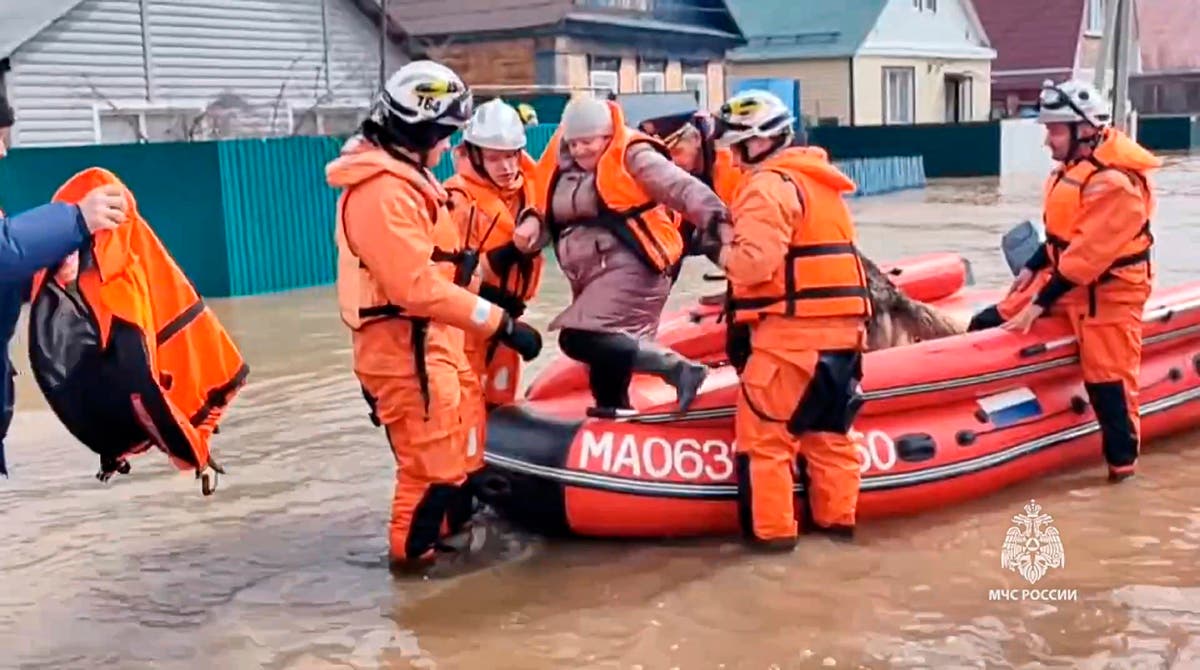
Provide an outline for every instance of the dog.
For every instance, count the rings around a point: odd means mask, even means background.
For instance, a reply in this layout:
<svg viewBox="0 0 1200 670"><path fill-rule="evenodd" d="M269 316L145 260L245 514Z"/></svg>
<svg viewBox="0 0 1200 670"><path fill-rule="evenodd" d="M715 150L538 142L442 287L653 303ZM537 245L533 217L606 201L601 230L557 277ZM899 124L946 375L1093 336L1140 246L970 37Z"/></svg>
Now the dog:
<svg viewBox="0 0 1200 670"><path fill-rule="evenodd" d="M872 307L872 316L868 324L868 351L874 351L952 336L966 332L966 325L934 307L908 297L895 286L884 272L871 260L860 253L867 276L869 294Z"/></svg>

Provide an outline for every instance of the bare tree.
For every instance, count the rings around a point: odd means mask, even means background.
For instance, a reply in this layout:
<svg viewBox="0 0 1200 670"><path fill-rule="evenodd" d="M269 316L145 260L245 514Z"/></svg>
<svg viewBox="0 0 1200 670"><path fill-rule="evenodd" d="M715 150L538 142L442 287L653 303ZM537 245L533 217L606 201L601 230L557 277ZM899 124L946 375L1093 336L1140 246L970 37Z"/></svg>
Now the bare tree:
<svg viewBox="0 0 1200 670"><path fill-rule="evenodd" d="M87 73L81 73L80 76L93 95L93 98L104 103L112 112L118 113L130 111L119 106L100 90ZM135 135L139 143L146 143L148 139L143 131L138 117L134 116L131 120L127 115L124 120L129 124Z"/></svg>

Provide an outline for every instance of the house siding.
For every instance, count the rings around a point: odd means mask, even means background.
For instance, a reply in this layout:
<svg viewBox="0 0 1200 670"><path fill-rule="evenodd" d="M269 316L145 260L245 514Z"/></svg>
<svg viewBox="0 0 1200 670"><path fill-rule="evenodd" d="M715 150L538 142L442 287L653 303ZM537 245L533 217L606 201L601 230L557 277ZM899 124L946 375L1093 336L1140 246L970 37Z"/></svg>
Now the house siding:
<svg viewBox="0 0 1200 670"><path fill-rule="evenodd" d="M451 44L439 51L436 58L455 70L466 81L474 85L533 85L537 79L535 40L531 38L465 43L460 45Z"/></svg>
<svg viewBox="0 0 1200 670"><path fill-rule="evenodd" d="M800 84L801 108L803 114L814 119L836 117L841 125L850 125L850 70L849 59L812 60L750 63L731 63L727 65L729 81L739 78L778 78L799 80Z"/></svg>
<svg viewBox="0 0 1200 670"><path fill-rule="evenodd" d="M145 98L147 94L147 76L142 45L141 12L139 0L87 0L10 55L10 71L6 77L9 96L18 116L13 131L14 146L46 144L85 144L94 142L96 134L93 104L108 106L113 101Z"/></svg>
<svg viewBox="0 0 1200 670"><path fill-rule="evenodd" d="M854 62L854 76L856 92L856 121L858 125L882 125L884 121L883 106L883 68L905 67L914 68L914 123L946 123L945 104L945 75L958 74L972 78L972 94L971 117L963 120L986 120L990 116L990 62L977 60L942 61L914 58L910 59L858 57Z"/></svg>
<svg viewBox="0 0 1200 670"><path fill-rule="evenodd" d="M307 109L317 106L365 109L378 83L378 31L348 0L211 0L203 4L190 0L87 0L13 53L10 92L19 113L15 143L26 146L89 143L97 140L97 109L178 109L198 116L217 99L232 112L233 121L214 132L244 135L289 133ZM399 51L391 47L388 56L391 69L404 63Z"/></svg>

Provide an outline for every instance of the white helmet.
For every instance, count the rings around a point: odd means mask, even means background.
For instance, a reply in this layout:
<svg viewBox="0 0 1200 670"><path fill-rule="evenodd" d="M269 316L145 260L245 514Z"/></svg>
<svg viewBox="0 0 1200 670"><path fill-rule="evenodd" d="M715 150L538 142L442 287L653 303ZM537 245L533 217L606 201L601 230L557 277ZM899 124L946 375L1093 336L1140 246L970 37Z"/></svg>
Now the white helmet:
<svg viewBox="0 0 1200 670"><path fill-rule="evenodd" d="M442 64L427 60L409 62L397 70L387 81L371 111L370 119L392 130L399 130L407 126L427 124L449 128L451 133L465 124L470 117L473 102L470 90L457 73Z"/></svg>
<svg viewBox="0 0 1200 670"><path fill-rule="evenodd" d="M791 132L794 119L792 112L776 95L764 90L753 89L741 92L730 99L720 108L716 120L716 137L719 143L726 146L740 143L753 137L772 138Z"/></svg>
<svg viewBox="0 0 1200 670"><path fill-rule="evenodd" d="M1111 123L1111 109L1109 103L1097 89L1090 84L1077 80L1070 80L1057 85L1050 80L1045 80L1040 93L1038 121L1043 124L1058 123L1078 123L1083 122L1097 128L1103 127Z"/></svg>
<svg viewBox="0 0 1200 670"><path fill-rule="evenodd" d="M479 106L474 113L463 134L463 141L480 148L508 151L522 150L526 145L526 137L524 125L517 110L500 99L496 98Z"/></svg>

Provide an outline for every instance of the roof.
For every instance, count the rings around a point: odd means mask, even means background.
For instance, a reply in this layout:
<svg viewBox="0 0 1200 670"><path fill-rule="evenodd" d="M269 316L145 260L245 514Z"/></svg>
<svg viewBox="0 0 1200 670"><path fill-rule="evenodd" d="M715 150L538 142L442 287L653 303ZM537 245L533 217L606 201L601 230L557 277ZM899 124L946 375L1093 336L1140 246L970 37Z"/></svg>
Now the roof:
<svg viewBox="0 0 1200 670"><path fill-rule="evenodd" d="M1200 32L1200 13L1196 12L1194 0L1154 0L1150 2L1137 3L1139 33L1142 61L1142 73L1200 71L1200 46L1195 39L1195 35Z"/></svg>
<svg viewBox="0 0 1200 670"><path fill-rule="evenodd" d="M733 50L728 54L731 61L752 61L850 57L857 51L875 25L888 0L853 0L846 2L823 0L726 0L729 9L747 41L747 45Z"/></svg>
<svg viewBox="0 0 1200 670"><path fill-rule="evenodd" d="M571 0L390 0L388 4L389 16L407 33L413 36L458 34L530 28L556 24L565 18L572 5Z"/></svg>
<svg viewBox="0 0 1200 670"><path fill-rule="evenodd" d="M1062 69L1069 72L1074 69L1084 18L1085 0L974 0L975 7L997 56L992 65L993 78L1007 71Z"/></svg>
<svg viewBox="0 0 1200 670"><path fill-rule="evenodd" d="M0 37L0 59L7 58L21 46L44 30L55 21L63 16L80 4L83 0L0 0Z"/></svg>
<svg viewBox="0 0 1200 670"><path fill-rule="evenodd" d="M410 36L438 36L524 29L558 25L565 20L688 34L738 41L739 35L708 27L639 16L580 11L572 0L389 0L389 18Z"/></svg>

